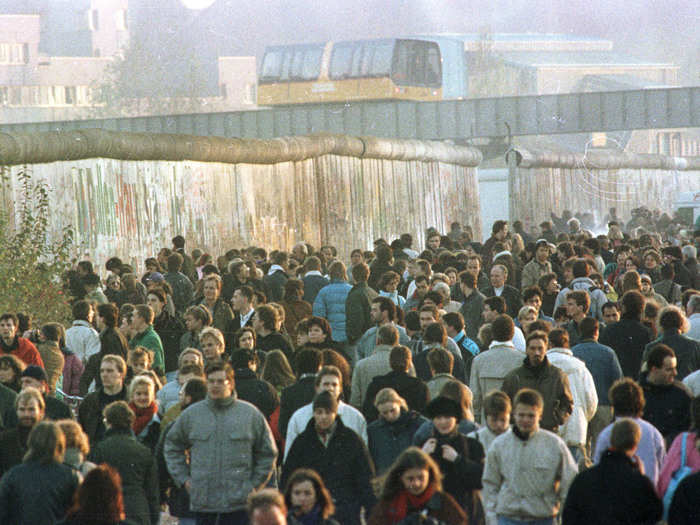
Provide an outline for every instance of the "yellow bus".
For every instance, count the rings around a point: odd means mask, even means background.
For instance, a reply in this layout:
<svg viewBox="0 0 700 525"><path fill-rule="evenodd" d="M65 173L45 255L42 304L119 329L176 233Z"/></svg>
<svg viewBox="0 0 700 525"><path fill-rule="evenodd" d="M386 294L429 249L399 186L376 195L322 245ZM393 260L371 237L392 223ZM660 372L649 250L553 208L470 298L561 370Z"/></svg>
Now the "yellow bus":
<svg viewBox="0 0 700 525"><path fill-rule="evenodd" d="M416 39L375 39L364 40L281 46L273 46L266 48L260 71L258 83L258 104L262 106L381 99L437 100L442 98L442 60L439 45L435 42Z"/></svg>

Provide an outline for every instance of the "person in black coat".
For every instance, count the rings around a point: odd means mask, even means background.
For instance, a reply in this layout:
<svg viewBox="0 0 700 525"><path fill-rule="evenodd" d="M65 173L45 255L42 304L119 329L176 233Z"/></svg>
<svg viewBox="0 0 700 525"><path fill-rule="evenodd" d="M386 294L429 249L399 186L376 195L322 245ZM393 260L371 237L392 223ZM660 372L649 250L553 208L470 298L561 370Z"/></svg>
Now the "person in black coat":
<svg viewBox="0 0 700 525"><path fill-rule="evenodd" d="M266 296L269 302L273 302L282 301L284 294L284 286L289 277L287 273L289 258L287 253L278 251L271 254L271 260L272 264L263 279L263 283L265 287Z"/></svg>
<svg viewBox="0 0 700 525"><path fill-rule="evenodd" d="M644 310L645 300L640 292L633 290L625 293L620 301L622 310L621 320L608 326L601 332L598 342L603 345L608 346L614 350L620 362L623 375L635 379L639 377L642 360L642 352L644 348L653 338L650 330L640 322Z"/></svg>
<svg viewBox="0 0 700 525"><path fill-rule="evenodd" d="M645 402L643 418L656 427L663 436L669 446L678 433L690 429L690 407L692 396L687 387L682 383L676 380L676 360L673 350L662 344L657 344L651 351L647 362L648 371L641 374L639 383L644 393Z"/></svg>
<svg viewBox="0 0 700 525"><path fill-rule="evenodd" d="M334 500L336 507L336 517L345 525L359 525L362 506L367 513L376 502L370 481L374 476L374 468L367 448L360 437L345 425L337 415L337 400L329 392L323 391L316 395L313 402L314 415L304 431L295 438L282 469L281 485L285 487L292 473L300 468L313 469L321 475Z"/></svg>
<svg viewBox="0 0 700 525"><path fill-rule="evenodd" d="M508 277L508 271L507 267L501 264L496 264L491 268L490 275L490 285L480 291L487 298L496 296L496 289L501 289L500 295L505 300L507 309L506 313L513 318L517 318L518 313L522 305L522 301L520 293L518 289L505 283Z"/></svg>
<svg viewBox="0 0 700 525"><path fill-rule="evenodd" d="M378 475L383 475L405 449L411 446L413 437L420 426L429 420L414 411L408 409L406 402L396 391L390 388L386 388L379 391L375 400L376 409L379 413L379 418L368 425L367 431L368 435L368 447L376 468Z"/></svg>
<svg viewBox="0 0 700 525"><path fill-rule="evenodd" d="M684 478L678 485L671 502L668 515L668 525L695 525L700 522L700 472L697 472Z"/></svg>
<svg viewBox="0 0 700 525"><path fill-rule="evenodd" d="M426 385L421 379L408 374L412 364L412 358L410 350L404 346L397 346L391 350L389 359L392 371L386 374L374 377L367 388L362 409L363 414L369 423L378 418L378 412L374 402L379 391L385 388L392 388L399 396L405 400L408 409L423 413L430 399L429 391Z"/></svg>
<svg viewBox="0 0 700 525"><path fill-rule="evenodd" d="M22 388L32 387L37 389L43 395L45 406L44 418L49 420L72 419L73 415L68 405L62 401L50 395L49 394L48 378L46 372L42 367L35 365L29 365L22 373L21 380Z"/></svg>
<svg viewBox="0 0 700 525"><path fill-rule="evenodd" d="M27 453L22 464L16 465L5 474L0 482L0 523L11 525L17 524L52 525L64 516L71 504L79 483L78 474L71 468L62 464L65 450L65 438L62 431L53 421L39 422L32 430L29 436Z"/></svg>
<svg viewBox="0 0 700 525"><path fill-rule="evenodd" d="M114 467L119 473L122 479L122 488L127 519L138 525L150 525L158 523L160 516L159 494L157 465L151 450L137 441L132 430L135 414L124 401L116 401L107 406L104 411L107 429L104 439L92 451L89 459L97 464L106 463Z"/></svg>
<svg viewBox="0 0 700 525"><path fill-rule="evenodd" d="M661 332L657 339L646 345L643 358L645 361L654 346L661 343L670 347L674 352L677 362L677 378L680 382L687 376L700 368L700 342L683 335L681 331L687 323L683 314L680 309L676 306L671 305L664 308L660 311L658 318L658 322Z"/></svg>
<svg viewBox="0 0 700 525"><path fill-rule="evenodd" d="M641 460L635 455L641 436L641 431L635 420L624 418L617 421L613 427L611 435L611 448L606 451L597 465L578 474L569 489L563 511L563 525L590 525L655 524L662 516L663 507L651 481L641 471Z"/></svg>
<svg viewBox="0 0 700 525"><path fill-rule="evenodd" d="M430 402L427 408L427 414L434 424L434 433L422 444L422 450L431 456L439 466L443 476L443 487L465 510L469 518L468 523L473 524L483 523L485 518L480 498L481 483L485 455L483 447L479 441L465 436L459 432L457 424L462 415L462 409L456 401L443 396L439 396Z"/></svg>
<svg viewBox="0 0 700 525"><path fill-rule="evenodd" d="M88 392L93 379L95 382L95 390L99 389L102 385L100 374L100 366L102 359L105 355L117 355L126 361L128 356L128 342L117 326L119 318L119 311L115 305L110 303L97 305L97 325L100 330L100 351L96 354L91 355L88 359L83 373L80 378L79 389L80 395L84 397Z"/></svg>
<svg viewBox="0 0 700 525"><path fill-rule="evenodd" d="M166 373L178 370L178 360L180 352L180 340L182 336L186 331L184 324L180 319L171 315L166 308L167 303L166 294L162 288L152 288L148 290L147 303L154 311L154 318L153 327L155 331L161 339L164 355L164 367Z"/></svg>
<svg viewBox="0 0 700 525"><path fill-rule="evenodd" d="M257 378L256 373L257 362L255 351L246 349L239 349L234 351L231 357L231 364L235 372L235 386L237 395L240 399L250 402L258 408L268 420L279 405L279 397L276 390L269 382Z"/></svg>
<svg viewBox="0 0 700 525"><path fill-rule="evenodd" d="M278 427L282 437L286 437L288 423L294 412L303 406L313 401L315 393L315 387L316 373L320 370L322 363L322 356L321 352L315 349L306 349L299 351L296 355L296 360L295 367L298 379L295 383L283 389L281 395Z"/></svg>

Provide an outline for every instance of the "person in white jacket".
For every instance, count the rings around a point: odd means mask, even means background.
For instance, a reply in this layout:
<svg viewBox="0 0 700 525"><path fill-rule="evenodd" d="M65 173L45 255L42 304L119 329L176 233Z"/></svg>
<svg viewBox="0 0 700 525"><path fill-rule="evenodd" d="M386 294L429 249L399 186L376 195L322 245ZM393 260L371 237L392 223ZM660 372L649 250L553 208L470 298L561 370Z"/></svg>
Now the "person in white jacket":
<svg viewBox="0 0 700 525"><path fill-rule="evenodd" d="M557 434L538 428L544 404L540 392L524 387L516 395L513 404L514 424L511 429L495 438L488 450L483 477L483 497L487 525L504 523L517 525L538 524L554 525L569 488L578 470L569 450L563 440Z"/></svg>
<svg viewBox="0 0 700 525"><path fill-rule="evenodd" d="M550 348L547 353L547 357L551 364L558 367L567 375L573 399L573 411L571 416L565 424L560 427L558 433L565 441L580 466L588 466L590 454L586 449L588 423L594 417L598 404L598 399L592 375L583 361L575 357L569 347L569 336L567 331L563 329L555 329L550 332L549 337Z"/></svg>

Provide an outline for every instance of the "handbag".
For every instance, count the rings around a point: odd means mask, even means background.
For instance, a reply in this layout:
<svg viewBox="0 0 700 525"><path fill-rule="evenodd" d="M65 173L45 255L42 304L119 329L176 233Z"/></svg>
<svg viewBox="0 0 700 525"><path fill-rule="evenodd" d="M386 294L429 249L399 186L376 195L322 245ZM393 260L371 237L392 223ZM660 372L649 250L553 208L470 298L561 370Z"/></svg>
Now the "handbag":
<svg viewBox="0 0 700 525"><path fill-rule="evenodd" d="M668 521L668 512L675 492L680 482L687 476L693 473L692 468L686 465L686 449L688 434L688 432L684 432L682 437L681 458L681 465L673 474L663 498L663 517L664 521Z"/></svg>

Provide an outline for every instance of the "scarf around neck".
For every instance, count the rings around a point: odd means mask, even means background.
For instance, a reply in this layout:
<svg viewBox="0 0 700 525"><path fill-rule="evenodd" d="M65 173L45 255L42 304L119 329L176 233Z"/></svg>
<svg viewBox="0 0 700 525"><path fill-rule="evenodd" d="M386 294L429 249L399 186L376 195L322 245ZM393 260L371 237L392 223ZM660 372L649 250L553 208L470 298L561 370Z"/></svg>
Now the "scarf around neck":
<svg viewBox="0 0 700 525"><path fill-rule="evenodd" d="M154 400L148 407L142 408L137 407L133 402L129 402L129 407L135 412L136 417L132 426L135 435L138 436L153 418L157 412L158 406Z"/></svg>
<svg viewBox="0 0 700 525"><path fill-rule="evenodd" d="M391 502L388 513L389 515L390 523L395 524L400 522L411 512L420 511L428 502L436 492L436 487L434 483L430 483L426 489L421 495L415 496L411 494L406 490L400 491Z"/></svg>

